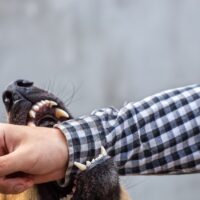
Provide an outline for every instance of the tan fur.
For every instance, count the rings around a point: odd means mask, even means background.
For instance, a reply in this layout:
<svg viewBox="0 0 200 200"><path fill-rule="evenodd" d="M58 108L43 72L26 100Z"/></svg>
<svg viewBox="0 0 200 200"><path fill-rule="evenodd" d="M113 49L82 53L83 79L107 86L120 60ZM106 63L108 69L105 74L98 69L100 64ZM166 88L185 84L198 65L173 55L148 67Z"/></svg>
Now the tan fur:
<svg viewBox="0 0 200 200"><path fill-rule="evenodd" d="M8 195L0 194L0 200L39 200L39 198L37 190L35 187L33 187L22 193L14 195Z"/></svg>
<svg viewBox="0 0 200 200"><path fill-rule="evenodd" d="M39 200L39 198L38 193L36 188L34 188L36 187L32 188L22 193L14 195L8 195L0 194L0 200ZM130 196L129 195L125 189L121 186L120 187L120 200L131 200Z"/></svg>
<svg viewBox="0 0 200 200"><path fill-rule="evenodd" d="M131 199L128 193L124 188L123 186L120 186L120 200L131 200Z"/></svg>

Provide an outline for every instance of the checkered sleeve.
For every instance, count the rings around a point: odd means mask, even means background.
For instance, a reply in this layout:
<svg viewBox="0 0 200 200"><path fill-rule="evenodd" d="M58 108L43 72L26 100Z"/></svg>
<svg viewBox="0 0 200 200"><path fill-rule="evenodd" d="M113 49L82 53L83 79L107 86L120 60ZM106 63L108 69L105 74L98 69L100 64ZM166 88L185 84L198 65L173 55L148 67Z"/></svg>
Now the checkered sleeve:
<svg viewBox="0 0 200 200"><path fill-rule="evenodd" d="M69 164L66 176L66 180L78 171L73 165L74 161L84 163L88 160L91 160L99 154L101 145L105 147L109 155L114 158L120 175L135 174L149 175L154 174L172 174L195 173L200 171L200 85L193 85L165 91L149 97L135 103L128 103L119 110L112 108L99 109L95 111L90 115L67 121L56 126L65 134L68 141L69 151Z"/></svg>

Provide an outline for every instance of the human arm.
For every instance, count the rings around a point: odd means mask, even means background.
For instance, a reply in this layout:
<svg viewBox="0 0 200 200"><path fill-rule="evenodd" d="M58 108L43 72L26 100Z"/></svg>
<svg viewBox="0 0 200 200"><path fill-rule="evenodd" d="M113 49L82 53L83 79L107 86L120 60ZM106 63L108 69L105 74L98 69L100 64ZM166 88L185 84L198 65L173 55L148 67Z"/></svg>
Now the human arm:
<svg viewBox="0 0 200 200"><path fill-rule="evenodd" d="M119 110L112 108L107 108L94 111L91 115L82 117L78 119L67 121L56 126L66 135L68 141L69 155L69 163L66 175L66 185L69 178L77 173L77 169L73 165L74 161L83 163L94 158L99 154L101 145L105 147L109 155L113 157L117 165L121 175L134 174L141 174L146 175L193 173L199 172L200 166L200 88L199 84L170 90L157 94L135 103L129 103Z"/></svg>
<svg viewBox="0 0 200 200"><path fill-rule="evenodd" d="M105 147L109 155L113 157L117 165L121 175L130 174L169 174L192 173L199 172L200 164L200 132L199 128L200 122L200 85L194 85L186 87L170 90L157 94L135 103L129 103L119 110L112 108L108 108L95 111L90 116L84 116L78 119L70 120L57 125L57 129L53 128L47 128L19 126L0 124L0 178L0 192L9 193L14 193L21 192L35 183L40 183L63 178L67 169L65 182L64 186L70 178L78 172L74 165L74 161L83 163L94 158L99 154L101 145ZM20 171L26 173L26 177L18 177L18 179L5 179L5 175ZM23 185L22 190L15 189L19 185ZM66 139L64 136L61 132L65 133Z"/></svg>

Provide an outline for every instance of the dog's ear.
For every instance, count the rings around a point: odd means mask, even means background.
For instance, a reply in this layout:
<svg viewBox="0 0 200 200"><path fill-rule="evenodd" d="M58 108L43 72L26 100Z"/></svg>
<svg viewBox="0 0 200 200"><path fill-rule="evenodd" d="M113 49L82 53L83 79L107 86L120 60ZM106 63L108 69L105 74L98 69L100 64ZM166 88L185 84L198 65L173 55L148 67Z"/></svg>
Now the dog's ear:
<svg viewBox="0 0 200 200"><path fill-rule="evenodd" d="M120 185L120 200L131 200L131 199L128 193L124 188L124 187Z"/></svg>

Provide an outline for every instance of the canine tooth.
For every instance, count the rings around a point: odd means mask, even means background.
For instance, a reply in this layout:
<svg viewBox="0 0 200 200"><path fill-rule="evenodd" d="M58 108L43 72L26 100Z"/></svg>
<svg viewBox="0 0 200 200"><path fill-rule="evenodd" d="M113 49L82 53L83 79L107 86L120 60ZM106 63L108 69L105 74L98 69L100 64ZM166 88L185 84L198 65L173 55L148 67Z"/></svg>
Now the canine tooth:
<svg viewBox="0 0 200 200"><path fill-rule="evenodd" d="M91 163L94 163L95 161L95 159L92 159Z"/></svg>
<svg viewBox="0 0 200 200"><path fill-rule="evenodd" d="M85 171L87 167L85 167L87 166L78 162L74 162L74 165L82 171Z"/></svg>
<svg viewBox="0 0 200 200"><path fill-rule="evenodd" d="M37 110L38 112L40 107L38 105L34 105L32 108L33 110L37 112Z"/></svg>
<svg viewBox="0 0 200 200"><path fill-rule="evenodd" d="M35 123L33 122L28 122L28 124L27 125L32 127L36 127Z"/></svg>
<svg viewBox="0 0 200 200"><path fill-rule="evenodd" d="M91 162L90 161L86 161L86 165L88 168L91 164Z"/></svg>
<svg viewBox="0 0 200 200"><path fill-rule="evenodd" d="M35 118L36 116L36 115L35 111L31 110L29 111L29 115L31 118Z"/></svg>
<svg viewBox="0 0 200 200"><path fill-rule="evenodd" d="M62 117L69 118L69 117L68 113L61 109L57 108L55 110L55 115L57 119L58 117L58 119Z"/></svg>
<svg viewBox="0 0 200 200"><path fill-rule="evenodd" d="M50 105L49 103L50 107L57 106L58 104L57 103L53 101L49 101Z"/></svg>
<svg viewBox="0 0 200 200"><path fill-rule="evenodd" d="M102 145L101 147L101 154L104 156L108 155L107 154L107 153L104 147Z"/></svg>

